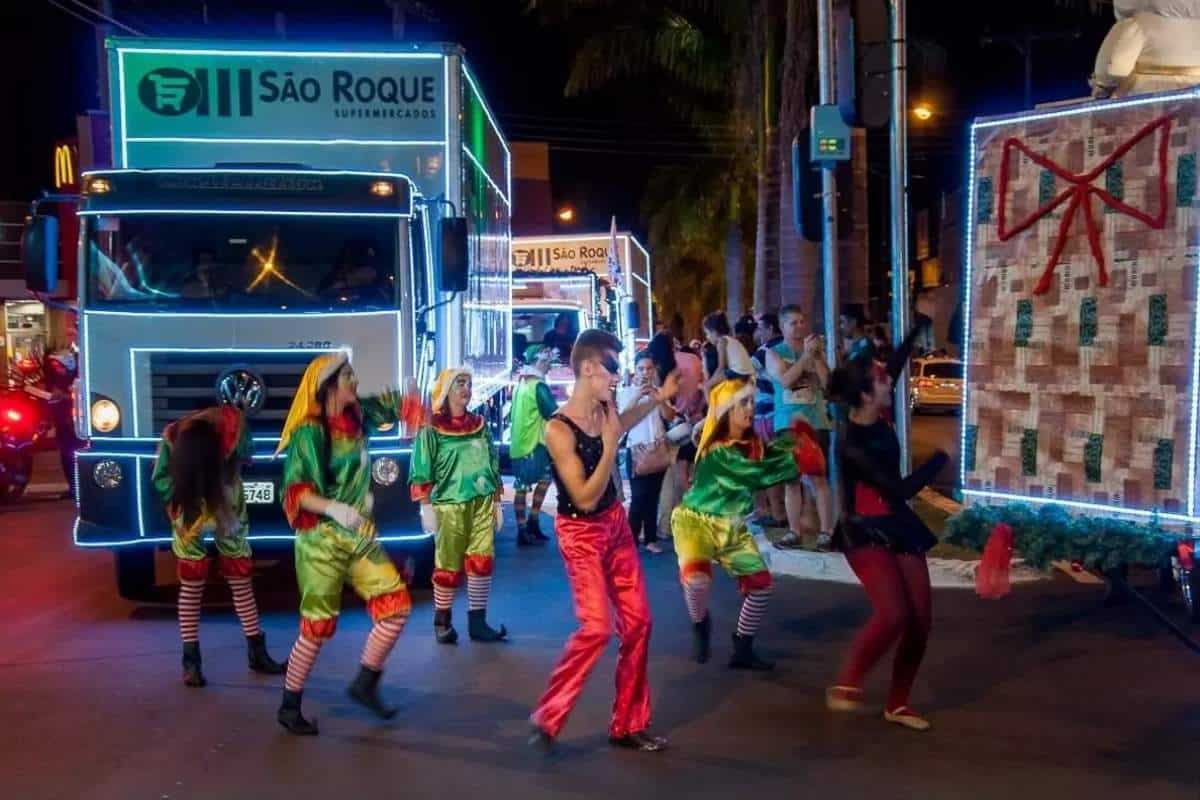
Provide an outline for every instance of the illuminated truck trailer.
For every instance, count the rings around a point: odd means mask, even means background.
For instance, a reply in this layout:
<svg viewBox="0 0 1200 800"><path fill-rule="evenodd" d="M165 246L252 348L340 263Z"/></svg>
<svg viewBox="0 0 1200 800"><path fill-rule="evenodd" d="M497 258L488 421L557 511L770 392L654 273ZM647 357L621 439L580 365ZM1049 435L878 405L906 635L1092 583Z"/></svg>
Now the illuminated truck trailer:
<svg viewBox="0 0 1200 800"><path fill-rule="evenodd" d="M115 549L119 590L136 597L153 581L153 551L170 543L169 526L149 479L163 426L191 411L222 402L244 407L253 430L256 452L245 476L252 541L285 545L292 539L280 505L282 460L273 456L288 407L306 363L323 352L347 350L366 394L401 385L411 375L425 388L443 365L465 363L474 370L476 403L485 403L510 379L510 180L508 146L458 48L450 45L294 46L276 41L251 43L114 38L107 43L112 85L113 170L85 175L80 203L80 433L90 441L77 462L79 513L74 539L79 546ZM422 532L406 486L410 443L401 430L370 431L373 484L381 541L430 561L432 543Z"/></svg>

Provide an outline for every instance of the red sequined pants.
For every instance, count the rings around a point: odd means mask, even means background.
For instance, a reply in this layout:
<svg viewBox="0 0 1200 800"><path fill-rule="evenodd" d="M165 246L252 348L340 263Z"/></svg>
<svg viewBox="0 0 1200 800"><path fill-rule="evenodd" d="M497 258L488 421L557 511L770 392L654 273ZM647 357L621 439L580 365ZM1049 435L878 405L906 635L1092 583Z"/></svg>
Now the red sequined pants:
<svg viewBox="0 0 1200 800"><path fill-rule="evenodd" d="M557 517L555 530L571 587L579 626L570 639L530 720L550 735L558 736L596 662L603 653L614 631L619 639L616 690L609 736L620 737L646 729L650 720L650 698L646 672L651 620L640 559L631 535L626 513L620 502L596 517L582 518Z"/></svg>

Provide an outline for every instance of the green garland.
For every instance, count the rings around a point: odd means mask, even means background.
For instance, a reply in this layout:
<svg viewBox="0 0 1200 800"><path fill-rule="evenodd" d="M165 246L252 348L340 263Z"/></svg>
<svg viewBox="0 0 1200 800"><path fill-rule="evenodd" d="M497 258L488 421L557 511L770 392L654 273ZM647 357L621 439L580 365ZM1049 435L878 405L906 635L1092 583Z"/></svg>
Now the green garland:
<svg viewBox="0 0 1200 800"><path fill-rule="evenodd" d="M1015 503L1002 506L977 505L967 508L948 520L943 538L948 543L981 551L993 529L998 523L1006 523L1013 529L1014 551L1034 567L1045 568L1057 560L1078 561L1090 568L1108 570L1124 564L1160 565L1174 550L1182 535L1164 531L1155 517L1148 523L1138 523L1119 518L1073 515L1063 506L1049 504L1037 506Z"/></svg>

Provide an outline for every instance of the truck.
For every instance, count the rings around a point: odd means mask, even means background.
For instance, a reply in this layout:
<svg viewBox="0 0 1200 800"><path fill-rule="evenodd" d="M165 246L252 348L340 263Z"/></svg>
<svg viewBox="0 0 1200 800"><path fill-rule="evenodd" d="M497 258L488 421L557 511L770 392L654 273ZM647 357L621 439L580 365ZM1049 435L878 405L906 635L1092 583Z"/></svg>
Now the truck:
<svg viewBox="0 0 1200 800"><path fill-rule="evenodd" d="M556 339L569 342L583 329L597 327L612 331L623 342L622 365L630 371L634 355L653 335L653 304L650 253L629 231L606 234L514 237L512 244L512 288L514 353L520 355L528 345L555 339L556 325L561 329ZM570 346L560 347L560 358L548 376L548 382L559 399L564 401L566 388L573 380L566 358ZM618 281L610 273L610 252L615 244L613 258L622 270Z"/></svg>
<svg viewBox="0 0 1200 800"><path fill-rule="evenodd" d="M280 506L282 459L274 454L291 398L310 359L337 349L349 353L364 395L415 380L423 391L444 365L467 364L475 374L475 403L491 410L511 371L510 300L510 160L507 142L458 46L443 44L301 46L295 43L112 38L106 42L111 84L112 168L84 175L79 203L80 379L76 393L78 430L88 443L76 460L76 545L114 551L118 592L137 600L154 586L154 552L170 545L170 527L149 480L160 435L167 424L198 408L228 402L246 411L256 450L244 473L251 539L257 548L288 547L292 535ZM412 433L387 426L369 432L376 521L386 547L417 558L419 573L431 570L433 541L422 532L406 484ZM34 214L26 244L26 268L31 284L53 282L53 221Z"/></svg>

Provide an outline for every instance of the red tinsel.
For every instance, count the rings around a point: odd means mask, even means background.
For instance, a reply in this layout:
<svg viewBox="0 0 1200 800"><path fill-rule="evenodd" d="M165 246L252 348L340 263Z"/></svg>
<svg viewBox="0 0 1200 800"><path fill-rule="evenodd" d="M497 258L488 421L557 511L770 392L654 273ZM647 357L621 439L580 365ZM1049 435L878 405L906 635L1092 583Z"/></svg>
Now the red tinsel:
<svg viewBox="0 0 1200 800"><path fill-rule="evenodd" d="M795 441L793 452L800 474L807 476L826 475L826 463L824 454L817 440L815 431L809 424L801 420L795 420L790 427Z"/></svg>
<svg viewBox="0 0 1200 800"><path fill-rule="evenodd" d="M987 599L996 599L1006 596L1010 591L1010 566L1013 550L1013 530L1007 523L999 523L992 530L983 551L982 558L976 572L976 590L978 595Z"/></svg>

